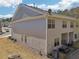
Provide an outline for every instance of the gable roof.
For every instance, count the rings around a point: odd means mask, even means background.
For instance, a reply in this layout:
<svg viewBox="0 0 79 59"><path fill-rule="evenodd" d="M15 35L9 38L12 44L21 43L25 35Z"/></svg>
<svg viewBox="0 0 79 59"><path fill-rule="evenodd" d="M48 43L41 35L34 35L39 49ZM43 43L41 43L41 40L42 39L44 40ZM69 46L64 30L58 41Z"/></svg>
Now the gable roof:
<svg viewBox="0 0 79 59"><path fill-rule="evenodd" d="M13 17L13 19L14 23L24 21L25 20L38 18L43 17L43 18L47 18L50 17L46 15L48 15L47 11L34 7L26 5L27 4L20 4L17 8L15 13ZM63 15L60 15L52 13L51 17L49 18L54 17L61 18L65 19L64 18L72 20L74 19L75 20L77 19L75 18Z"/></svg>
<svg viewBox="0 0 79 59"><path fill-rule="evenodd" d="M25 4L27 6L37 10L43 13L46 13L47 11L39 8L37 7L29 6Z"/></svg>
<svg viewBox="0 0 79 59"><path fill-rule="evenodd" d="M39 16L44 14L45 13L47 12L43 10L35 7L29 6L25 4L20 4L17 8L15 13L13 17L13 20L17 20L22 19L25 17L26 17Z"/></svg>

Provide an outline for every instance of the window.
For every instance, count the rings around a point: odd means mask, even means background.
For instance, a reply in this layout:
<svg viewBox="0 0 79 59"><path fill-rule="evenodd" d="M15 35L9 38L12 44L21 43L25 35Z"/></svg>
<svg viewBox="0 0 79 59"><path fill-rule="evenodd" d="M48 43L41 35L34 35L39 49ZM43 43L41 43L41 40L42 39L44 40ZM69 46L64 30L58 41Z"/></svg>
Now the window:
<svg viewBox="0 0 79 59"><path fill-rule="evenodd" d="M55 20L52 20L52 28L55 28Z"/></svg>
<svg viewBox="0 0 79 59"><path fill-rule="evenodd" d="M79 27L78 23L76 23L76 27Z"/></svg>
<svg viewBox="0 0 79 59"><path fill-rule="evenodd" d="M55 28L55 20L49 19L48 22L48 27L49 29L54 28Z"/></svg>
<svg viewBox="0 0 79 59"><path fill-rule="evenodd" d="M59 44L59 38L56 38L54 42L54 46L58 46Z"/></svg>
<svg viewBox="0 0 79 59"><path fill-rule="evenodd" d="M52 27L51 22L51 20L48 20L48 28L51 28Z"/></svg>
<svg viewBox="0 0 79 59"><path fill-rule="evenodd" d="M70 22L70 27L73 28L74 27L74 23L72 22Z"/></svg>
<svg viewBox="0 0 79 59"><path fill-rule="evenodd" d="M21 35L21 40L23 43L23 35Z"/></svg>
<svg viewBox="0 0 79 59"><path fill-rule="evenodd" d="M75 39L77 39L77 34L75 34Z"/></svg>
<svg viewBox="0 0 79 59"><path fill-rule="evenodd" d="M63 28L67 28L67 22L65 21L63 21L63 25L62 26Z"/></svg>
<svg viewBox="0 0 79 59"><path fill-rule="evenodd" d="M25 44L27 42L27 38L25 34Z"/></svg>

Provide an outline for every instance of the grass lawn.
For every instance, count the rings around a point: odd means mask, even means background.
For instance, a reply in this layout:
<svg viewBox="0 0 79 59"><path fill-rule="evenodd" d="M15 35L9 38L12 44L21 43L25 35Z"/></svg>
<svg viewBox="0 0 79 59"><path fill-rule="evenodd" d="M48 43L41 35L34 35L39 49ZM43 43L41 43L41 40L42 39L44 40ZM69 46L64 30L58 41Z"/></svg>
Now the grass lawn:
<svg viewBox="0 0 79 59"><path fill-rule="evenodd" d="M6 38L0 38L0 59L8 59L8 55L15 54L21 54L19 55L23 58L21 59L48 59L44 57L39 55L40 54L33 53L33 51L31 51L31 49L27 47L25 47L16 43L14 43L8 39Z"/></svg>

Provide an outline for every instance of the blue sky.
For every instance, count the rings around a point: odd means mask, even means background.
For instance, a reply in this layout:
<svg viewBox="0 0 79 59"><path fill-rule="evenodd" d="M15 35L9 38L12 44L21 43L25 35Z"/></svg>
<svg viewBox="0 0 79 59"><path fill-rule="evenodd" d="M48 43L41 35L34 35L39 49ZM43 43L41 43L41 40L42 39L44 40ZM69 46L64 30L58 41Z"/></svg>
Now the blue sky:
<svg viewBox="0 0 79 59"><path fill-rule="evenodd" d="M29 4L33 4L33 3L41 5L39 4L46 4L46 5L50 4L54 4L58 2L60 0L49 0L51 1L47 0L22 0L22 3ZM14 12L16 7L13 8L12 6L8 7L4 6L0 6L0 15L13 14Z"/></svg>
<svg viewBox="0 0 79 59"><path fill-rule="evenodd" d="M77 4L75 5L74 6L79 6L79 0L0 0L0 18L3 17L9 17L13 16L14 13L16 9L16 6L18 6L18 4L23 3L27 4L31 6L33 6L34 2L35 4L38 8L39 8L47 10L47 9L51 8L52 10L56 10L61 9L62 10L70 8L74 7L72 6L74 5L72 4Z"/></svg>
<svg viewBox="0 0 79 59"><path fill-rule="evenodd" d="M58 0L23 0L23 2L29 4L33 3L38 4L49 4L47 5L51 4L54 4L60 1Z"/></svg>

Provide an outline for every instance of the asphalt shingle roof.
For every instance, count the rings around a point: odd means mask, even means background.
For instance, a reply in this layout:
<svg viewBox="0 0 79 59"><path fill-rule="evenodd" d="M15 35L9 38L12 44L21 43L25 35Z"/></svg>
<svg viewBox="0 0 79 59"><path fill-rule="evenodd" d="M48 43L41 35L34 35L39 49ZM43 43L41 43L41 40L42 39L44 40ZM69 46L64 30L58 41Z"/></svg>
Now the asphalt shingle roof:
<svg viewBox="0 0 79 59"><path fill-rule="evenodd" d="M30 15L30 17L34 16L38 16L41 15L47 11L45 11L36 7L29 6L25 4L20 4L17 9L13 17L14 21L15 20L21 19L25 17L29 17ZM35 12L35 10L36 10L36 11ZM37 11L39 12L36 12ZM40 12L42 13L39 13Z"/></svg>

